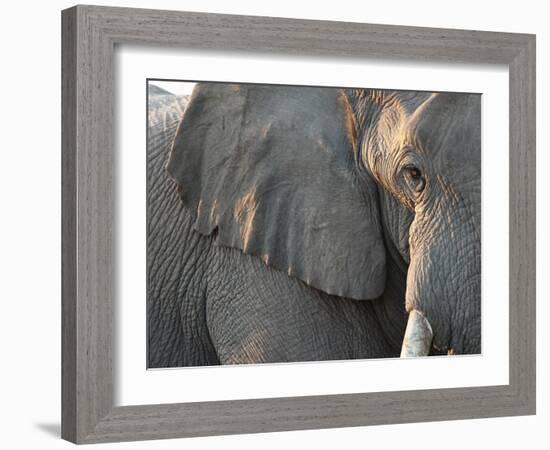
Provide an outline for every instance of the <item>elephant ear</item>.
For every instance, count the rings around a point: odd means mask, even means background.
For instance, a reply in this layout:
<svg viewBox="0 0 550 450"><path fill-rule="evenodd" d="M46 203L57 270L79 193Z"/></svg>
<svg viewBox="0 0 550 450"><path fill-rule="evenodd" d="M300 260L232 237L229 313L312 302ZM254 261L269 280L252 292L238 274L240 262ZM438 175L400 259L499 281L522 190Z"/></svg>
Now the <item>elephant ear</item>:
<svg viewBox="0 0 550 450"><path fill-rule="evenodd" d="M167 169L178 184L182 201L196 214L195 229L205 235L214 234L219 245L237 248L248 254L257 255L268 265L298 278L309 285L330 294L357 299L372 299L381 295L385 285L385 250L379 219L376 184L368 175L361 175L356 163L357 132L354 118L343 90L324 88L205 83L197 85L176 135Z"/></svg>

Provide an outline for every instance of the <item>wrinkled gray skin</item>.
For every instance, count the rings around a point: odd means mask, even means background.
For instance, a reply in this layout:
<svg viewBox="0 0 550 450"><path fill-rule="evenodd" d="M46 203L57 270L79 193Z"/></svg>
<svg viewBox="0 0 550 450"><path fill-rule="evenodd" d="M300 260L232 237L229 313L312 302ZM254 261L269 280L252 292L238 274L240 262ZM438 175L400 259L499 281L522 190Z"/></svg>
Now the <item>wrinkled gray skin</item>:
<svg viewBox="0 0 550 450"><path fill-rule="evenodd" d="M409 323L409 328L427 342L426 349L405 355L480 353L480 97L475 95L216 84L198 84L178 128L183 99L160 92L150 92L148 171L148 367L167 367L218 364L328 360L400 356L409 314L425 322L430 334L428 338Z"/></svg>

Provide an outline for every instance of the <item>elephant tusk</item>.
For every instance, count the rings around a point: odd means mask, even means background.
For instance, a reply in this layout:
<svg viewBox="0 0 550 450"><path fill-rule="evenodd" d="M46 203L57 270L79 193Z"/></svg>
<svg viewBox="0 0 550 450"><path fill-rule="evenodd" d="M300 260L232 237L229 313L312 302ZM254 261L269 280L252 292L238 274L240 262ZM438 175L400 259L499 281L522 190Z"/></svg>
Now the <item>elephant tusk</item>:
<svg viewBox="0 0 550 450"><path fill-rule="evenodd" d="M409 314L409 316L405 332L400 358L405 358L421 356L427 356L430 350L433 337L432 327L426 317L422 313L415 309L413 309Z"/></svg>

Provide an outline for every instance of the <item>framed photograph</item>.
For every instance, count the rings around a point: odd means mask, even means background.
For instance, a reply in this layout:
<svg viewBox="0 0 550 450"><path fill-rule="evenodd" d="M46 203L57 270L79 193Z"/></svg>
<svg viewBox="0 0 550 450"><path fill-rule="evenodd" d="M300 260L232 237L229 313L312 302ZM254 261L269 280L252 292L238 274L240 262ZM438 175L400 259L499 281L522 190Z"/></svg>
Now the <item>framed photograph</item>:
<svg viewBox="0 0 550 450"><path fill-rule="evenodd" d="M63 11L62 82L63 239L62 322L62 437L76 444L535 414L535 39L534 35L87 6L77 6Z"/></svg>

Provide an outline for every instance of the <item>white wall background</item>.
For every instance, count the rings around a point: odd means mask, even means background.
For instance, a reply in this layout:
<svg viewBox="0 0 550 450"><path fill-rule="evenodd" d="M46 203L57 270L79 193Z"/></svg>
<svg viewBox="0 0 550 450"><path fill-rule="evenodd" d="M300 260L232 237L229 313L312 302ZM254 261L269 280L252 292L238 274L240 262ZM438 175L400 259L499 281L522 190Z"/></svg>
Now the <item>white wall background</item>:
<svg viewBox="0 0 550 450"><path fill-rule="evenodd" d="M36 0L3 4L0 20L1 45L0 94L1 163L0 168L0 277L2 309L0 316L0 410L2 425L0 445L5 448L67 448L71 445L59 439L60 393L60 30L60 10L73 5L71 1L55 0L40 3ZM549 308L542 303L548 292L548 271L542 256L550 247L542 230L549 229L549 208L543 209L544 193L549 191L550 180L542 178L549 166L543 151L549 133L542 127L550 121L547 59L550 36L544 2L534 0L496 1L463 0L458 2L388 0L379 2L361 2L350 0L323 3L286 0L259 2L252 0L188 0L120 1L98 2L108 5L319 19L537 33L538 215L538 318L537 322L538 356L538 416L296 432L119 444L117 448L185 448L196 449L219 448L294 448L300 446L330 448L346 445L394 448L401 445L417 448L443 445L446 449L481 448L515 449L523 447L542 448L548 444L547 425L550 419L550 397L544 369L550 359L547 348L549 339L543 324L549 324Z"/></svg>

